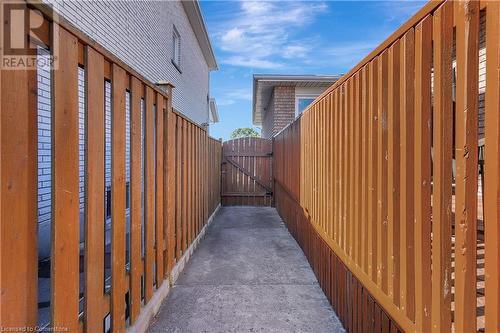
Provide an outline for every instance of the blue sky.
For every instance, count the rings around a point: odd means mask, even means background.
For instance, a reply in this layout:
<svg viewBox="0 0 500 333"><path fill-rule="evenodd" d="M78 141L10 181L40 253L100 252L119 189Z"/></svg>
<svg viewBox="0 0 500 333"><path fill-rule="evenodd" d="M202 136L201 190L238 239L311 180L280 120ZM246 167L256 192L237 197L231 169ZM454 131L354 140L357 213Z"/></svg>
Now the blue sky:
<svg viewBox="0 0 500 333"><path fill-rule="evenodd" d="M216 138L228 139L233 129L240 127L253 127L251 120L252 104L252 74L334 74L345 73L365 56L422 7L426 3L421 1L227 1L201 1L202 10L219 66L219 70L211 74L211 95L216 98L221 122L211 125L210 134Z"/></svg>

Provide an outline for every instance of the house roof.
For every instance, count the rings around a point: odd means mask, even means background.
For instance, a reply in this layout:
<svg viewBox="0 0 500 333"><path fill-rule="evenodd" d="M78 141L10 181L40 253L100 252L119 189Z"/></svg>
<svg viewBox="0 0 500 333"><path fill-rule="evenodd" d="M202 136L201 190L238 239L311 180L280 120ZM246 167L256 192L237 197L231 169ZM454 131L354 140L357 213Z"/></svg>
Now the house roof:
<svg viewBox="0 0 500 333"><path fill-rule="evenodd" d="M207 31L199 3L197 0L183 0L181 2L187 15L189 21L192 27L194 32L202 51L204 57L207 63L210 70L217 70L218 67L215 56Z"/></svg>
<svg viewBox="0 0 500 333"><path fill-rule="evenodd" d="M309 87L328 87L341 77L341 75L278 75L258 74L254 74L253 79L253 117L252 115L253 124L258 126L262 125L262 115L269 102L275 86Z"/></svg>

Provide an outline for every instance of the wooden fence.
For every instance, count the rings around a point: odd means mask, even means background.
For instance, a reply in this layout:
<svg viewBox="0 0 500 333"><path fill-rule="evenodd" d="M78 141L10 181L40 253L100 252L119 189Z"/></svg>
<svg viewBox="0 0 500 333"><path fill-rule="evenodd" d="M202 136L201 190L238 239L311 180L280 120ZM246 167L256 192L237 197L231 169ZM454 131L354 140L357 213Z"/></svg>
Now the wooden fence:
<svg viewBox="0 0 500 333"><path fill-rule="evenodd" d="M320 96L301 117L274 138L275 198L276 206L313 265L323 288L349 331L364 331L401 329L405 331L470 332L485 328L489 332L498 331L500 316L500 243L500 180L499 176L500 144L500 1L435 1L428 4L362 61ZM485 183L484 194L478 191L478 95L480 16L486 10ZM484 248L481 234L477 232L478 198L484 199Z"/></svg>
<svg viewBox="0 0 500 333"><path fill-rule="evenodd" d="M132 325L163 283L167 283L172 268L199 233L219 204L221 143L209 137L205 130L172 110L172 85L163 90L149 82L110 53L65 22L55 23L44 6L37 6L45 13L42 40L54 53L53 41L57 41L58 53L57 68L51 72L52 108L52 185L51 316L50 326L71 332L102 332L107 318L113 332L123 332L127 325ZM31 70L1 70L0 156L1 304L0 328L33 328L37 326L37 176L37 71ZM79 67L85 70L85 186L83 298L83 312L80 308L80 248L78 78ZM105 201L104 197L105 149L105 82L111 83L111 220L111 288L105 285ZM130 112L130 166L126 159L126 104ZM125 182L126 167L130 167L130 215L126 217L127 188ZM130 220L130 242L127 237L127 219Z"/></svg>
<svg viewBox="0 0 500 333"><path fill-rule="evenodd" d="M208 195L209 211L214 211L219 204L221 204L221 176L222 150L222 142L213 138L209 138L208 148L208 152L209 156L217 157L211 160L208 165L209 171L211 175L218 175L215 177L210 177L208 181Z"/></svg>
<svg viewBox="0 0 500 333"><path fill-rule="evenodd" d="M246 137L224 141L222 151L221 202L222 206L239 205L264 206L272 206L272 141L269 139L250 137Z"/></svg>

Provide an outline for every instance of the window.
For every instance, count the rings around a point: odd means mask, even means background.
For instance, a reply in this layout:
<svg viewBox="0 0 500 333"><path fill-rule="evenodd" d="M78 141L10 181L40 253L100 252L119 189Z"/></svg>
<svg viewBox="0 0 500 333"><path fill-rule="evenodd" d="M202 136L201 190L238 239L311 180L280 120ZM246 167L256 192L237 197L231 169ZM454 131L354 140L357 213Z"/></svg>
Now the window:
<svg viewBox="0 0 500 333"><path fill-rule="evenodd" d="M181 42L179 33L174 25L173 30L173 34L172 41L173 45L172 52L172 62L179 71L180 71L180 44Z"/></svg>
<svg viewBox="0 0 500 333"><path fill-rule="evenodd" d="M295 115L298 116L314 101L317 96L315 95L296 95L295 108Z"/></svg>

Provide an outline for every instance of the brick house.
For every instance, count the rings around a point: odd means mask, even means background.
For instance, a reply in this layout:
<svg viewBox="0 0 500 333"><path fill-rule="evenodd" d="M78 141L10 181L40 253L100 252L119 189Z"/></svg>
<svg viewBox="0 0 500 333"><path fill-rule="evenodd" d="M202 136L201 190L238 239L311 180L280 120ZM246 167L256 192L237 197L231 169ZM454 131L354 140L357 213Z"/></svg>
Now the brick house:
<svg viewBox="0 0 500 333"><path fill-rule="evenodd" d="M210 123L218 122L216 102L210 95L210 72L219 69L217 64L198 1L194 0L182 1L73 1L43 0L49 5L63 18L103 46L147 79L153 82L167 81L175 86L172 103L175 109L200 125L208 128ZM39 250L40 259L48 258L50 254L51 221L52 215L51 121L51 72L39 67L38 72L38 149L39 172L38 195ZM103 195L106 200L106 219L109 223L111 212L110 202L111 174L111 82L105 82L105 112L106 118L105 187ZM79 68L80 140L80 220L83 221L85 181L84 168L85 104L84 87L84 70ZM127 190L130 177L129 163L130 159L130 140L127 135L126 144L126 163ZM47 56L48 50L39 49L39 57ZM127 111L127 133L129 133L129 115ZM83 241L83 223L81 222L81 240ZM127 110L129 101L127 97Z"/></svg>
<svg viewBox="0 0 500 333"><path fill-rule="evenodd" d="M319 75L265 75L257 74L253 76L253 113L252 117L254 125L261 126L261 136L264 138L270 138L280 131L290 123L317 97L340 77L340 75L325 76Z"/></svg>

